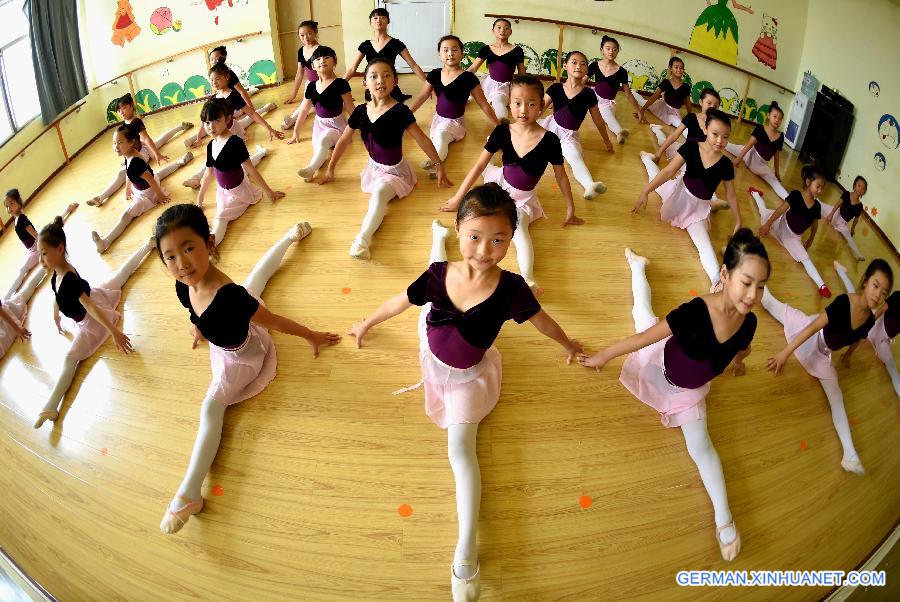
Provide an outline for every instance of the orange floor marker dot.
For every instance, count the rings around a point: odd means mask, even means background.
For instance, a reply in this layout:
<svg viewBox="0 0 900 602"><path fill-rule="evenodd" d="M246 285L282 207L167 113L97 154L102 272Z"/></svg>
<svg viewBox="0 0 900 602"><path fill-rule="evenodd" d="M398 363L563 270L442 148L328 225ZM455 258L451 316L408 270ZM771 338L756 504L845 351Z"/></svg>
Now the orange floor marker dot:
<svg viewBox="0 0 900 602"><path fill-rule="evenodd" d="M690 294L692 297L696 297L698 294L697 290L693 289L690 290Z"/></svg>
<svg viewBox="0 0 900 602"><path fill-rule="evenodd" d="M583 509L587 509L592 506L593 501L591 497L586 495L582 495L579 499L579 504Z"/></svg>
<svg viewBox="0 0 900 602"><path fill-rule="evenodd" d="M862 232L864 236L867 236L869 232L868 228L867 227L863 227Z"/></svg>
<svg viewBox="0 0 900 602"><path fill-rule="evenodd" d="M404 503L398 507L398 514L402 517L407 517L411 516L413 512L413 508L409 505Z"/></svg>
<svg viewBox="0 0 900 602"><path fill-rule="evenodd" d="M791 291L787 291L789 292L786 292L786 297L789 298L793 298L793 293Z"/></svg>
<svg viewBox="0 0 900 602"><path fill-rule="evenodd" d="M223 495L224 491L223 487L221 485L217 484L212 487L212 492L214 496L219 496Z"/></svg>
<svg viewBox="0 0 900 602"><path fill-rule="evenodd" d="M348 294L351 292L351 288L349 287L345 287L340 291L344 294Z"/></svg>
<svg viewBox="0 0 900 602"><path fill-rule="evenodd" d="M107 456L108 454L108 449L105 447L100 450L100 454L103 456Z"/></svg>
<svg viewBox="0 0 900 602"><path fill-rule="evenodd" d="M801 450L805 450L808 449L808 445L806 440L801 440L800 444L800 448Z"/></svg>
<svg viewBox="0 0 900 602"><path fill-rule="evenodd" d="M849 423L851 426L855 426L858 425L859 421L854 418L849 418Z"/></svg>

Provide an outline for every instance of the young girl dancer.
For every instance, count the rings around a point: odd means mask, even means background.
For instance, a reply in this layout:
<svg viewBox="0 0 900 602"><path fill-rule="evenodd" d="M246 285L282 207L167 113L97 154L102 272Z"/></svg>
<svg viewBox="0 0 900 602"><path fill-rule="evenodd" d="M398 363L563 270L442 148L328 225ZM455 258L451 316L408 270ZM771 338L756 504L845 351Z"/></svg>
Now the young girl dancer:
<svg viewBox="0 0 900 602"><path fill-rule="evenodd" d="M735 217L735 233L741 227L742 223L733 182L734 178L734 168L730 160L722 154L731 131L730 119L722 112L710 109L706 114L706 139L700 143L688 141L681 145L675 156L661 172L649 152L641 152L641 159L647 171L649 183L642 191L632 211L636 213L646 207L648 193L658 190L663 203L660 212L661 219L676 227L686 230L699 254L701 263L711 282L711 290L716 289L720 282L719 263L711 243L707 226L707 221L711 208L711 200L720 182L724 182L727 201Z"/></svg>
<svg viewBox="0 0 900 602"><path fill-rule="evenodd" d="M592 199L595 195L606 191L606 186L601 181L595 181L585 163L578 131L588 113L603 139L608 152L614 152L605 124L598 108L596 94L585 86L588 62L586 56L578 50L567 53L564 63L568 76L564 83L555 83L550 85L544 96L545 107L552 106L553 114L539 121L540 125L559 137L563 155L571 167L574 177L584 189L583 198Z"/></svg>
<svg viewBox="0 0 900 602"><path fill-rule="evenodd" d="M538 289L534 273L534 251L529 229L531 223L545 216L536 192L536 188L548 164L552 165L558 187L567 204L567 216L562 225L580 225L585 222L576 216L569 181L563 165L563 152L557 135L542 128L537 121L543 109L543 84L531 74L514 77L510 87L510 105L514 122L502 123L493 130L480 156L455 195L441 207L442 211L457 211L465 194L481 175L485 182L495 182L510 194L517 206L517 226L512 240L516 247L520 274L533 289ZM490 160L497 151L502 153L502 167L491 165ZM521 155L517 149L530 149Z"/></svg>
<svg viewBox="0 0 900 602"><path fill-rule="evenodd" d="M272 381L276 373L277 356L270 329L306 339L312 347L313 358L318 356L319 348L336 344L340 339L340 335L314 331L288 318L269 311L261 299L264 288L276 271L289 247L309 235L312 227L306 222L296 224L261 258L243 285L239 286L210 262L216 255L216 242L210 234L209 225L202 211L194 205L180 204L167 209L156 222L155 240L161 260L175 280L175 291L179 301L189 312L194 334L193 348L202 340L209 340L212 380L202 403L199 429L186 474L160 524L160 529L168 535L179 531L192 515L201 511L204 503L200 489L218 450L226 408L257 395Z"/></svg>
<svg viewBox="0 0 900 602"><path fill-rule="evenodd" d="M73 323L69 325L74 331L74 337L64 358L62 369L47 400L34 424L34 428L39 428L47 420L56 421L62 401L73 380L78 363L94 354L107 339L111 336L117 349L127 354L133 351L132 341L116 326L121 315L116 309L122 294L122 288L155 244L152 237L132 254L111 278L98 286L92 287L68 261L66 240L61 216L41 230L39 241L42 267L51 274L51 285L55 295L54 320L59 334L65 334L60 317L60 312Z"/></svg>
<svg viewBox="0 0 900 602"><path fill-rule="evenodd" d="M661 321L652 312L650 288L644 271L649 260L626 249L625 255L632 273L633 312L636 334L612 345L589 357L583 353L577 358L581 364L598 370L620 355L629 354L622 368L620 382L637 398L659 412L662 423L667 427L681 427L689 453L697 466L703 483L714 507L717 539L723 559L731 562L740 552L741 541L729 507L724 476L718 455L709 437L706 420L706 397L713 379L724 372L733 360L732 375L739 376L746 372L743 360L749 355L757 321L751 309L761 296L771 268L765 248L749 229L741 228L729 241L720 271L723 284L721 292L697 297L673 310Z"/></svg>
<svg viewBox="0 0 900 602"><path fill-rule="evenodd" d="M310 112L314 111L314 121L312 135L313 154L307 166L297 172L306 182L310 182L314 174L327 160L330 149L334 147L347 125L344 113L352 114L354 107L351 89L347 81L335 76L336 54L334 50L326 46L320 46L313 52L311 61L316 69L317 79L311 80L305 91L305 99L298 110L299 115L294 124L293 137L286 142L292 144L299 141L299 131Z"/></svg>
<svg viewBox="0 0 900 602"><path fill-rule="evenodd" d="M314 52L320 46L317 38L318 28L318 22L310 20L306 20L301 22L298 28L298 35L301 45L297 52L297 70L291 95L285 101L285 105L295 102L304 78L308 84L318 80L318 74L313 63L315 59ZM281 129L286 130L292 128L300 113L302 106L284 118Z"/></svg>
<svg viewBox="0 0 900 602"><path fill-rule="evenodd" d="M243 97L236 89L231 87L228 80L230 71L226 65L220 62L213 65L209 72L211 82L215 91L212 97L225 99L233 111L235 119L235 133L243 138L245 130L254 122L258 123L268 131L271 140L284 138L284 133L274 129L261 117L275 108L275 104L270 102L257 111ZM189 148L198 148L206 134L205 128L199 128L196 136L190 139Z"/></svg>
<svg viewBox="0 0 900 602"><path fill-rule="evenodd" d="M140 137L139 155L148 165L153 159L160 165L169 161L169 157L161 154L159 149L176 135L193 127L193 123L185 122L165 132L155 140L150 137L142 119L136 116L133 98L130 93L118 99L117 111L122 118L125 124L133 128ZM126 181L125 168L119 170L113 180L104 191L87 201L87 205L98 207L102 206ZM192 155L186 154L182 157L181 165L192 159Z"/></svg>
<svg viewBox="0 0 900 602"><path fill-rule="evenodd" d="M407 131L432 162L437 170L439 187L451 186L434 146L417 124L410 109L396 100L392 93L396 83L396 72L393 65L386 59L376 58L367 64L364 75L366 87L370 93L372 100L355 108L345 129L335 147L326 172L320 179L320 185L333 180L336 166L351 142L354 131L359 130L370 159L361 175L361 187L363 192L370 194L368 209L359 232L350 248L349 255L359 259L370 259L372 238L384 219L390 199L406 197L416 184L417 179L407 159L402 156L403 133Z"/></svg>
<svg viewBox="0 0 900 602"><path fill-rule="evenodd" d="M856 227L864 208L861 199L867 191L867 180L861 176L857 176L854 181L852 191L844 191L840 198L840 202L835 205L824 221L840 232L846 240L854 257L857 261L864 262L865 258L853 238Z"/></svg>
<svg viewBox="0 0 900 602"><path fill-rule="evenodd" d="M802 264L807 273L817 286L821 296L829 299L832 295L809 256L807 249L812 245L817 229L817 224L821 214L821 205L818 198L825 184L825 175L816 165L807 165L802 168L803 191L793 190L775 211L767 208L760 191L751 187L749 192L759 208L761 226L758 234L764 237L771 233L789 253L794 260ZM806 243L802 242L801 236L809 228L810 233Z"/></svg>
<svg viewBox="0 0 900 602"><path fill-rule="evenodd" d="M479 593L479 570L476 539L481 493L481 482L476 447L477 426L492 410L499 399L502 367L500 354L492 345L506 320L529 321L544 335L559 343L566 350L569 362L581 349L542 308L521 276L501 269L498 264L506 254L516 227L517 209L509 194L491 182L473 189L466 194L457 212L456 225L462 261L447 262L445 243L449 230L436 221L432 225L433 241L429 267L406 291L386 301L368 318L353 325L348 334L355 336L358 349L369 329L416 305L421 306L418 325L420 347L419 356L425 395L425 412L433 422L448 432L449 459L455 477L459 535L451 570L453 600L476 600Z"/></svg>
<svg viewBox="0 0 900 602"><path fill-rule="evenodd" d="M357 69L364 57L369 65L374 59L381 59L386 61L394 68L397 56L402 57L415 74L425 83L426 77L423 71L412 57L405 44L398 39L391 37L387 32L390 19L388 11L383 8L376 8L370 12L369 18L373 33L372 39L364 41L359 45L357 56L344 75L344 79L349 82L355 75ZM412 97L400 91L399 85L395 85L391 93L391 98L402 103ZM364 98L367 102L371 100L371 92L367 87Z"/></svg>
<svg viewBox="0 0 900 602"><path fill-rule="evenodd" d="M272 190L255 167L242 138L233 132L232 127L234 118L230 107L227 102L221 99L211 99L206 102L201 111L201 121L212 139L207 146L205 169L195 205L202 208L206 192L214 178L218 185L216 191L216 216L212 236L216 246L221 245L226 232L228 223L235 220L243 214L249 206L256 204L261 199L263 191L250 184L248 176L257 182L273 202L285 196L285 192Z"/></svg>
<svg viewBox="0 0 900 602"><path fill-rule="evenodd" d="M629 136L629 131L621 126L615 116L616 94L621 89L625 94L627 99L634 107L636 113L640 113L641 109L631 92L628 82L628 72L614 61L619 51L619 44L615 39L604 35L601 41L601 50L604 56L600 61L592 63L588 69L588 77L595 81L594 90L598 98L599 109L607 125L616 137L620 144L624 143L625 137Z"/></svg>
<svg viewBox="0 0 900 602"><path fill-rule="evenodd" d="M830 404L833 422L843 449L841 465L844 470L861 475L865 472L854 446L837 374L832 364L832 353L845 347L857 345L859 341L866 337L876 322L872 312L883 303L892 287L893 277L891 267L882 260L874 260L868 267L861 281L862 293L839 294L820 315L808 315L778 300L766 289L762 298L762 304L773 317L783 324L787 344L782 351L767 360L767 368L778 376L792 353L810 375L818 379Z"/></svg>
<svg viewBox="0 0 900 602"><path fill-rule="evenodd" d="M432 70L428 75L425 83L410 107L414 114L430 97L433 91L436 96L436 108L430 130L430 138L437 151L440 161L446 161L450 143L462 139L466 133L465 113L467 100L471 94L490 122L496 126L499 122L494 110L488 102L475 74L462 69L460 65L463 55L463 46L461 40L453 35L447 35L440 38L437 46L443 67ZM433 169L432 161L426 160L421 166L426 169Z"/></svg>
<svg viewBox="0 0 900 602"><path fill-rule="evenodd" d="M235 72L228 67L228 87L238 92L244 100L246 104L252 108L255 108L251 100L251 96L257 93L260 89L256 86L251 86L245 90ZM209 58L210 67L216 64L221 64L226 65L227 54L227 50L225 46L219 46L210 51Z"/></svg>
<svg viewBox="0 0 900 602"><path fill-rule="evenodd" d="M721 101L719 94L713 88L704 88L700 95L700 113L689 112L681 121L674 131L667 138L660 125L651 124L650 129L654 134L659 147L653 155L653 160L658 163L664 152L671 162L682 143L679 139L683 137L690 141L703 142L707 136L705 127L707 112L712 109L718 109Z"/></svg>
<svg viewBox="0 0 900 602"><path fill-rule="evenodd" d="M873 312L876 320L867 337L874 348L877 356L884 363L891 378L896 395L900 398L900 374L897 369L891 349L894 337L900 332L900 291L893 291L884 303ZM834 260L834 267L848 293L856 293L856 288L848 276L846 267ZM850 345L842 358L845 365L849 367L850 357L855 347ZM872 261L877 264L876 268L884 272L883 260Z"/></svg>
<svg viewBox="0 0 900 602"><path fill-rule="evenodd" d="M227 85L227 67L222 63L217 63L210 69L210 76L216 91L212 98L225 99L233 115L230 127L230 131L242 139L246 139L246 129L254 122L258 123L267 129L271 140L284 138L284 133L273 129L261 116L274 109L274 103L269 103L256 112L251 105L246 104L241 95ZM184 186L195 189L199 188L202 177L206 166L201 166L200 170L190 178L183 182ZM200 142L207 134L207 128L201 126L190 147L200 146ZM254 166L264 157L267 151L262 146L257 145L253 163Z"/></svg>
<svg viewBox="0 0 900 602"><path fill-rule="evenodd" d="M637 115L639 123L646 123L645 112L648 109L665 124L678 128L681 124L680 110L683 105L689 115L692 111L690 99L691 85L683 81L685 66L683 60L673 55L668 62L668 78L662 81L654 92L645 102L643 98L636 90L632 90L632 94L637 102L641 107Z"/></svg>
<svg viewBox="0 0 900 602"><path fill-rule="evenodd" d="M28 302L46 275L45 270L41 269L31 274L24 282L21 288L17 287L17 291L9 292L0 303L0 358L3 357L17 337L25 341L30 338L30 333L24 327L24 323L28 310ZM62 217L63 222L77 207L77 203L71 203ZM38 246L36 241L37 235L35 232L34 248ZM34 232L33 225L30 230Z"/></svg>
<svg viewBox="0 0 900 602"><path fill-rule="evenodd" d="M750 137L743 147L734 143L729 143L726 151L735 156L733 162L735 167L739 167L742 160L749 167L751 171L767 182L781 199L787 199L788 193L781 182L779 163L779 152L783 149L784 136L778 129L783 118L783 112L777 103L773 100L770 105L765 127L757 125ZM774 158L774 172L769 168L768 161Z"/></svg>
<svg viewBox="0 0 900 602"><path fill-rule="evenodd" d="M475 74L483 63L487 60L488 74L481 83L484 95L493 108L498 119L505 119L508 115L508 106L510 98L510 84L515 74L524 75L526 71L524 60L524 51L518 46L508 42L512 32L511 23L506 19L501 18L494 21L492 29L496 42L490 45L485 45L480 49L476 58L467 70Z"/></svg>
<svg viewBox="0 0 900 602"><path fill-rule="evenodd" d="M23 283L28 274L39 262L39 249L37 243L38 234L32 223L23 212L24 204L18 189L13 188L6 192L4 203L7 212L13 217L15 233L26 249L25 259L17 275L4 297L11 298ZM78 204L72 202L61 217L64 221L74 211Z"/></svg>
<svg viewBox="0 0 900 602"><path fill-rule="evenodd" d="M90 234L99 254L104 253L134 219L158 205L169 202L169 192L161 187L160 181L193 159L193 155L189 152L178 162L167 165L156 174L139 153L140 143L139 135L131 126L123 125L117 128L114 138L114 152L124 159L123 165L127 177L125 195L129 202L116 225L103 237L95 230Z"/></svg>

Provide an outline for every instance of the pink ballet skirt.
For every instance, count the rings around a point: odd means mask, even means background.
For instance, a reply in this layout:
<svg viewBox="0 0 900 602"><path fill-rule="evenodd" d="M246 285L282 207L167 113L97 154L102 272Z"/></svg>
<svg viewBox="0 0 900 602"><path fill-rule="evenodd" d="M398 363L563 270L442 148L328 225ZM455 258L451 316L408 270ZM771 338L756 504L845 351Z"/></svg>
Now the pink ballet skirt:
<svg viewBox="0 0 900 602"><path fill-rule="evenodd" d="M370 157L365 168L360 174L362 191L371 194L380 183L387 183L393 190L398 198L402 198L410 194L417 182L417 178L408 160L404 158L396 165L388 166L376 162Z"/></svg>
<svg viewBox="0 0 900 602"><path fill-rule="evenodd" d="M235 112L233 119L232 124L228 131L246 141L246 136L245 129L238 121L240 117L244 117L242 112Z"/></svg>
<svg viewBox="0 0 900 602"><path fill-rule="evenodd" d="M753 173L762 177L770 174L774 175L771 170L767 161L762 158L754 147L751 147L749 151L743 156L743 161Z"/></svg>
<svg viewBox="0 0 900 602"><path fill-rule="evenodd" d="M347 126L347 122L343 115L332 118L324 118L316 115L314 119L312 130L312 141L314 145L319 145L322 139L330 132L336 132L339 137Z"/></svg>
<svg viewBox="0 0 900 602"><path fill-rule="evenodd" d="M665 102L663 98L658 98L653 104L646 108L664 123L677 128L681 123L681 116L679 110L672 107Z"/></svg>
<svg viewBox="0 0 900 602"><path fill-rule="evenodd" d="M664 355L665 344L670 337L666 338L628 355L623 365L619 380L636 398L657 410L663 425L667 427L679 427L688 422L705 419L707 414L705 399L710 389L710 382L697 389L685 389L672 384L667 379L665 374ZM656 324L660 318L655 318L648 326L648 328Z"/></svg>
<svg viewBox="0 0 900 602"><path fill-rule="evenodd" d="M786 215L782 214L772 225L770 229L770 234L778 240L789 253L795 261L800 262L810 258L806 249L803 245L800 235L795 234L787 224ZM765 224L774 211L767 208L760 211L760 223Z"/></svg>
<svg viewBox="0 0 900 602"><path fill-rule="evenodd" d="M426 325L426 317L432 305L428 302L419 314L418 331L420 343L419 357L425 394L425 413L435 424L444 429L453 424L479 423L491 412L498 402L502 377L502 364L500 352L493 346L489 348L479 363L467 369L458 369L445 364L435 357L429 348ZM416 388L417 386L401 390L399 392Z"/></svg>
<svg viewBox="0 0 900 602"><path fill-rule="evenodd" d="M559 125L551 115L537 122L543 128L555 134L559 137L561 145L564 150L575 150L578 154L583 155L583 150L580 141L579 131L575 130L571 130Z"/></svg>
<svg viewBox="0 0 900 602"><path fill-rule="evenodd" d="M497 82L488 75L481 81L481 86L488 102L492 103L495 98L502 97L509 98L510 88L510 82Z"/></svg>
<svg viewBox="0 0 900 602"><path fill-rule="evenodd" d="M870 330L867 337L873 346L878 357L883 363L893 363L894 361L891 347L892 341L887 335L884 322L884 316L882 315L876 321L874 325Z"/></svg>
<svg viewBox="0 0 900 602"><path fill-rule="evenodd" d="M67 330L74 331L75 336L67 355L76 361L82 361L93 355L110 336L109 331L88 313L79 323L62 315L62 320L67 323ZM91 300L113 325L117 324L121 315L116 309L122 294L121 289L112 288L112 284L107 282L97 287L92 287L89 295Z"/></svg>
<svg viewBox="0 0 900 602"><path fill-rule="evenodd" d="M684 172L680 172L676 177L662 184L657 190L663 202L660 212L660 218L677 228L686 229L693 224L707 219L711 210L710 200L701 199L695 196L688 190L683 181Z"/></svg>
<svg viewBox="0 0 900 602"><path fill-rule="evenodd" d="M597 95L598 103L598 108L602 109L604 108L611 107L612 111L615 112L616 103L616 99L608 99Z"/></svg>
<svg viewBox="0 0 900 602"><path fill-rule="evenodd" d="M845 221L839 210L834 213L833 219L829 223L836 230L847 236L851 236L850 227L849 222ZM834 206L819 201L822 207L822 215L827 218L827 213L831 211Z"/></svg>
<svg viewBox="0 0 900 602"><path fill-rule="evenodd" d="M0 311L4 311L12 317L17 326L21 327L23 324L27 315L28 309L27 303L21 301L17 299L17 295L13 295L12 299L3 301ZM0 358L2 358L12 345L16 338L16 335L10 327L4 320L0 319Z"/></svg>
<svg viewBox="0 0 900 602"><path fill-rule="evenodd" d="M246 174L241 183L236 187L228 189L218 185L216 195L216 219L228 221L233 221L242 215L246 211L248 207L254 205L260 201L263 195L262 190L252 184Z"/></svg>
<svg viewBox="0 0 900 602"><path fill-rule="evenodd" d="M226 349L209 344L212 379L206 395L227 406L241 402L262 392L275 377L277 365L277 355L273 340L267 329L251 322L247 338L238 349Z"/></svg>
<svg viewBox="0 0 900 602"><path fill-rule="evenodd" d="M131 200L126 208L126 212L133 218L137 217L156 207L158 203L158 199L153 189L149 187L144 190L139 190L132 186ZM157 184L160 185L158 177L154 173L154 178ZM161 189L164 194L168 195L168 191L162 187Z"/></svg>
<svg viewBox="0 0 900 602"><path fill-rule="evenodd" d="M450 134L454 141L460 141L466 134L466 123L464 115L456 119L446 118L435 113L430 128L430 137L434 137L436 132L441 131L445 131Z"/></svg>
<svg viewBox="0 0 900 602"><path fill-rule="evenodd" d="M816 334L811 337L795 350L794 355L808 373L816 378L824 380L837 379L838 375L832 364L831 359L832 352L827 346L824 339L823 331L819 330ZM786 304L783 319L785 339L790 342L807 326L817 318L819 314L808 315Z"/></svg>
<svg viewBox="0 0 900 602"><path fill-rule="evenodd" d="M535 189L528 191L524 191L514 187L507 182L503 176L503 168L489 163L481 174L485 183L492 182L497 183L500 187L508 192L515 203L517 208L528 214L531 223L546 216L542 208Z"/></svg>
<svg viewBox="0 0 900 602"><path fill-rule="evenodd" d="M149 165L151 158L150 151L148 146L143 144L139 152L138 150L138 155Z"/></svg>
<svg viewBox="0 0 900 602"><path fill-rule="evenodd" d="M38 241L36 239L31 247L25 249L25 259L23 263L23 268L29 270L38 265L40 258Z"/></svg>

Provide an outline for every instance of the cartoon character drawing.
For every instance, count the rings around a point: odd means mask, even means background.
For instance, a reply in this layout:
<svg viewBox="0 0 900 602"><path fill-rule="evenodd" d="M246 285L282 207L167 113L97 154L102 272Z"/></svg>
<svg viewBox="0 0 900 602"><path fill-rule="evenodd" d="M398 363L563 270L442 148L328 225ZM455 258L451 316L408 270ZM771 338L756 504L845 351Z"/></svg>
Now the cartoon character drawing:
<svg viewBox="0 0 900 602"><path fill-rule="evenodd" d="M900 144L900 128L896 119L891 114L884 114L880 119L878 123L878 128L879 138L884 146L892 150L897 149Z"/></svg>
<svg viewBox="0 0 900 602"><path fill-rule="evenodd" d="M877 151L874 156L874 164L876 168L880 171L884 171L886 167L886 159L883 153Z"/></svg>
<svg viewBox="0 0 900 602"><path fill-rule="evenodd" d="M652 65L645 61L638 59L630 59L621 65L628 72L629 78L629 85L633 90L653 92L661 80L659 75Z"/></svg>
<svg viewBox="0 0 900 602"><path fill-rule="evenodd" d="M141 29L137 24L134 17L132 8L129 0L118 0L116 13L112 28L113 33L111 40L113 44L124 47L125 42L129 42L139 35Z"/></svg>
<svg viewBox="0 0 900 602"><path fill-rule="evenodd" d="M875 81L870 81L868 87L870 94L874 97L878 97L880 94L880 85Z"/></svg>
<svg viewBox="0 0 900 602"><path fill-rule="evenodd" d="M777 55L776 42L778 21L773 17L764 13L760 35L752 50L753 55L763 64L772 69L776 69Z"/></svg>
<svg viewBox="0 0 900 602"><path fill-rule="evenodd" d="M721 99L721 104L720 109L725 112L735 117L740 108L741 100L736 91L730 88L723 88L718 91Z"/></svg>
<svg viewBox="0 0 900 602"><path fill-rule="evenodd" d="M150 21L150 25L151 31L157 35L161 35L165 33L170 29L176 32L182 30L182 22L179 20L174 20L170 9L166 7L159 7L151 14Z"/></svg>
<svg viewBox="0 0 900 602"><path fill-rule="evenodd" d="M715 5L712 0L706 0L707 5L698 18L690 37L689 47L696 51L726 63L736 65L738 53L738 23L728 6L728 0L716 0ZM732 6L736 9L745 11L750 14L754 14L752 8L739 4L736 0L732 0Z"/></svg>

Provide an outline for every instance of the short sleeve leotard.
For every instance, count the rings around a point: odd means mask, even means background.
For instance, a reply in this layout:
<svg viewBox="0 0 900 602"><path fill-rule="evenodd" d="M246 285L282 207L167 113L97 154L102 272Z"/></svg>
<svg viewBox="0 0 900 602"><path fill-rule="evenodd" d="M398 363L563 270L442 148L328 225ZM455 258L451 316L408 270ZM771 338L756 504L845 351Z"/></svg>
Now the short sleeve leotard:
<svg viewBox="0 0 900 602"><path fill-rule="evenodd" d="M663 99L669 106L675 109L680 109L690 96L691 90L691 86L684 81L676 90L669 79L665 79L658 86L663 93Z"/></svg>
<svg viewBox="0 0 900 602"><path fill-rule="evenodd" d="M498 335L503 323L511 318L518 323L527 321L540 311L541 307L530 288L520 275L503 270L497 288L487 299L464 312L455 307L446 290L447 262L436 262L406 289L409 302L420 307L430 301L432 305L426 319L428 341L430 350L442 362L457 369L467 369L479 363Z"/></svg>
<svg viewBox="0 0 900 602"><path fill-rule="evenodd" d="M352 91L349 84L344 78L337 78L319 92L315 81L310 82L311 84L306 87L304 97L312 102L317 116L321 118L335 118L343 113L343 95Z"/></svg>
<svg viewBox="0 0 900 602"><path fill-rule="evenodd" d="M594 89L597 96L606 100L614 100L621 86L628 84L628 73L623 67L619 66L618 70L608 77L602 72L597 62L592 62L588 69L588 77L594 80L595 84Z"/></svg>
<svg viewBox="0 0 900 602"><path fill-rule="evenodd" d="M518 46L514 46L511 50L501 55L495 54L490 45L484 45L478 52L477 57L484 60L487 64L489 75L491 79L499 83L510 83L518 65L524 62L524 52L522 48Z"/></svg>
<svg viewBox="0 0 900 602"><path fill-rule="evenodd" d="M559 138L555 133L547 131L537 145L522 157L518 156L512 143L509 123L502 123L494 128L484 148L491 153L502 152L503 172L504 179L512 186L520 190L527 191L535 189L548 164L557 165L563 165L563 158L561 144Z"/></svg>
<svg viewBox="0 0 900 602"><path fill-rule="evenodd" d="M683 181L689 192L699 199L710 200L721 181L733 181L735 176L733 163L724 155L714 164L708 168L703 165L698 142L686 141L678 150L678 154L684 158L686 170L683 177Z"/></svg>
<svg viewBox="0 0 900 602"><path fill-rule="evenodd" d="M770 139L768 134L762 125L757 125L751 135L757 140L754 147L757 152L763 160L768 161L772 159L776 152L782 150L784 139L783 133L779 133L778 138L774 141Z"/></svg>
<svg viewBox="0 0 900 602"><path fill-rule="evenodd" d="M415 122L415 116L405 104L397 103L386 111L373 122L369 119L365 104L358 105L348 120L348 127L359 130L364 144L372 160L383 165L397 165L403 160L402 147L403 134L406 128Z"/></svg>
<svg viewBox="0 0 900 602"><path fill-rule="evenodd" d="M688 389L698 389L723 372L738 353L748 348L754 336L757 324L756 316L752 313L747 314L737 332L724 342L718 342L707 305L702 298L697 297L673 310L665 317L673 335L666 341L664 349L664 366L666 379L673 385Z"/></svg>
<svg viewBox="0 0 900 602"><path fill-rule="evenodd" d="M242 286L233 283L229 283L219 288L209 306L198 316L190 303L189 287L181 282L175 281L176 293L183 306L189 310L191 322L196 325L201 334L212 344L224 349L234 349L240 347L248 337L251 319L259 307L259 302Z"/></svg>
<svg viewBox="0 0 900 602"><path fill-rule="evenodd" d="M33 224L24 213L20 213L15 219L15 233L20 240L27 249L31 249L34 245L36 241L34 237L28 232L27 228L30 227L34 228Z"/></svg>
<svg viewBox="0 0 900 602"><path fill-rule="evenodd" d="M57 272L54 272L51 278L51 287L54 292L57 305L62 314L76 322L81 322L88 313L80 301L82 293L90 296L91 288L89 283L74 272L67 272L57 284Z"/></svg>
<svg viewBox="0 0 900 602"><path fill-rule="evenodd" d="M586 87L573 97L569 98L566 93L564 87L561 83L554 83L547 89L546 94L551 98L553 105L553 119L559 126L576 132L581 126L589 111L598 104L596 93Z"/></svg>
<svg viewBox="0 0 900 602"><path fill-rule="evenodd" d="M789 205L789 209L784 215L787 224L791 231L798 236L810 228L813 223L821 217L821 205L817 198L811 207L807 207L801 192L797 190L793 190L785 200Z"/></svg>
<svg viewBox="0 0 900 602"><path fill-rule="evenodd" d="M226 189L233 189L242 183L245 177L242 164L250 158L248 150L243 139L236 135L231 135L220 150L217 156L213 158L213 142L211 141L207 146L206 166L213 169L216 180L219 186Z"/></svg>
<svg viewBox="0 0 900 602"><path fill-rule="evenodd" d="M477 76L473 73L465 71L458 75L447 85L443 84L441 78L442 69L436 68L427 75L426 80L432 87L437 98L436 105L436 113L442 117L449 119L458 119L464 115L467 101L470 94L480 84Z"/></svg>

